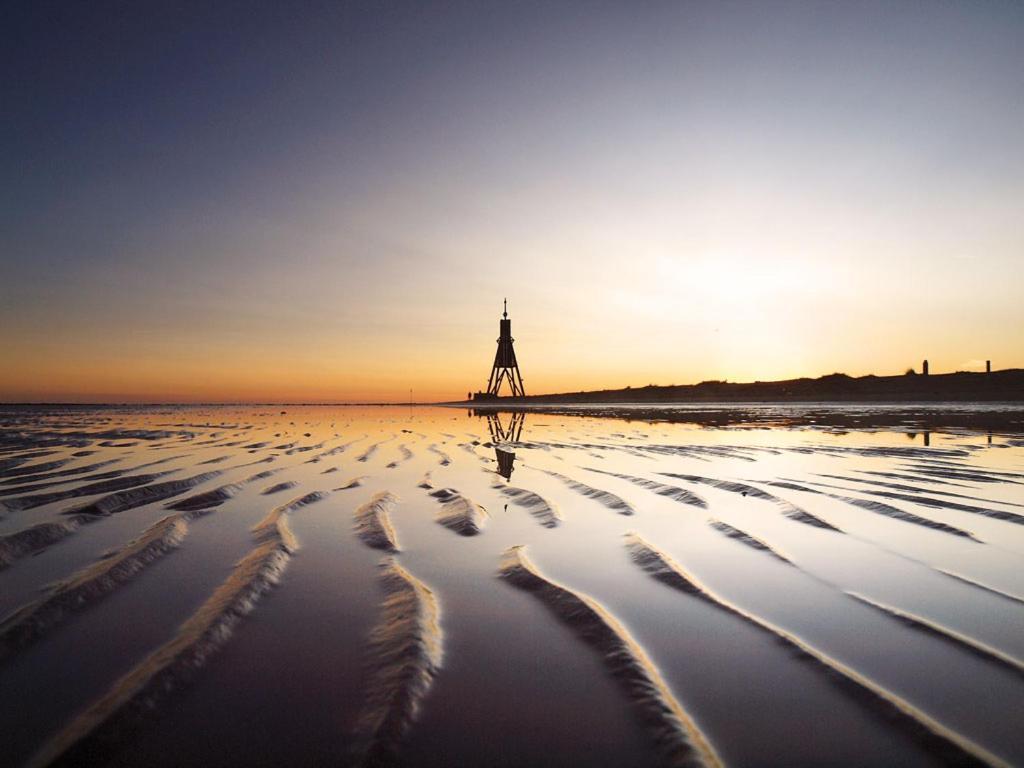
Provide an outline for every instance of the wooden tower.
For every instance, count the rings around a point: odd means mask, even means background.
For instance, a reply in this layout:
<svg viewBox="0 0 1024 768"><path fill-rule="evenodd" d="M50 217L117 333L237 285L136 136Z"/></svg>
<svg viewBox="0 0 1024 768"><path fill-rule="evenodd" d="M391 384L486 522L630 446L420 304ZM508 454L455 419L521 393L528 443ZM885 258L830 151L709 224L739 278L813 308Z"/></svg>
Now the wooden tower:
<svg viewBox="0 0 1024 768"><path fill-rule="evenodd" d="M507 380L513 397L520 397L525 395L522 378L518 366L513 345L514 340L511 335L511 323L507 313L507 299L505 299L503 315L500 321L500 334L497 340L497 350L488 385L487 394L493 396L498 396L503 381Z"/></svg>

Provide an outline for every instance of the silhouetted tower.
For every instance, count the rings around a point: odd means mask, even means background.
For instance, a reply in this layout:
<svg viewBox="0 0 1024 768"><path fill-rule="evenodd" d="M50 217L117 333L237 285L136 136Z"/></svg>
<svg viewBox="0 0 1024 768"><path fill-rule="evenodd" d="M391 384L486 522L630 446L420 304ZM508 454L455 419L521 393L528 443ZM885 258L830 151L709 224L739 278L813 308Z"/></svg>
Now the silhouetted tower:
<svg viewBox="0 0 1024 768"><path fill-rule="evenodd" d="M923 360L922 372L924 376L928 376L929 374L929 365L928 360Z"/></svg>
<svg viewBox="0 0 1024 768"><path fill-rule="evenodd" d="M986 373L991 373L991 362L990 360L986 360Z"/></svg>
<svg viewBox="0 0 1024 768"><path fill-rule="evenodd" d="M511 335L511 323L507 313L507 299L505 299L503 315L500 321L500 334L497 340L497 350L488 385L487 391L489 395L497 396L503 381L507 380L513 396L524 396L525 392L518 366L513 345L514 340Z"/></svg>

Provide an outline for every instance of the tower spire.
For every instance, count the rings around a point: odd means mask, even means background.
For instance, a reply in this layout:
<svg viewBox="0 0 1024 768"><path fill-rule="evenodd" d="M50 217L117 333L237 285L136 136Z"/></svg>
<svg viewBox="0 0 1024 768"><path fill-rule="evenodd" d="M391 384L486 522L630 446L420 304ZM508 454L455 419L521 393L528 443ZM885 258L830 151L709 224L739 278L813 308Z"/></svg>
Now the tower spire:
<svg viewBox="0 0 1024 768"><path fill-rule="evenodd" d="M503 298L503 318L507 319L508 316L507 311L507 298Z"/></svg>

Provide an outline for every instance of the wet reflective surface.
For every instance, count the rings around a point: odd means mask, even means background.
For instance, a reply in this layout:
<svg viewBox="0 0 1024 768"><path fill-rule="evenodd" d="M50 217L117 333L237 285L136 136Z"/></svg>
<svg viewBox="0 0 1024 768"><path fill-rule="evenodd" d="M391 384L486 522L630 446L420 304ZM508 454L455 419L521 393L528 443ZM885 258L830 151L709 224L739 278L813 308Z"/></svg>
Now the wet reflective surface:
<svg viewBox="0 0 1024 768"><path fill-rule="evenodd" d="M324 763L427 765L867 764L1024 763L1019 716L1024 707L1024 450L1013 408L952 406L950 416L859 406L806 409L764 405L705 409L713 419L601 410L503 413L441 408L239 407L4 409L0 419L0 700L4 763L269 765Z"/></svg>

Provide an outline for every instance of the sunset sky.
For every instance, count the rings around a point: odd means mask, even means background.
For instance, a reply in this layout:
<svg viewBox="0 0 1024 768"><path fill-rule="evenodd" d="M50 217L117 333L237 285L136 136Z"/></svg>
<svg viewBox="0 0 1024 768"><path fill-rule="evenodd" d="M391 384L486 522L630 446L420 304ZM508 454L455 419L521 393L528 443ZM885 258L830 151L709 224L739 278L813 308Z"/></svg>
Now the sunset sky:
<svg viewBox="0 0 1024 768"><path fill-rule="evenodd" d="M456 398L486 385L505 295L527 391L534 393L720 379L763 380L830 373L898 373L928 357L934 370L1024 367L1024 3L543 2L539 3L58 3L22 1L0 10L0 401L388 401Z"/></svg>

